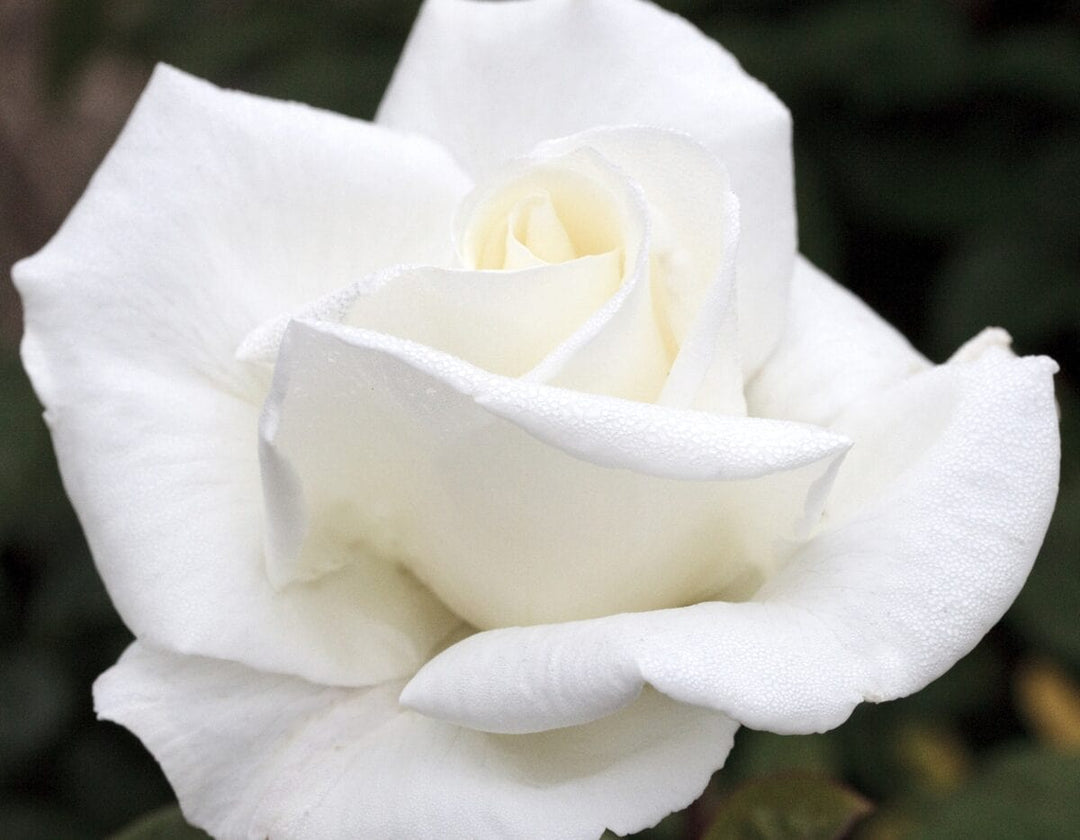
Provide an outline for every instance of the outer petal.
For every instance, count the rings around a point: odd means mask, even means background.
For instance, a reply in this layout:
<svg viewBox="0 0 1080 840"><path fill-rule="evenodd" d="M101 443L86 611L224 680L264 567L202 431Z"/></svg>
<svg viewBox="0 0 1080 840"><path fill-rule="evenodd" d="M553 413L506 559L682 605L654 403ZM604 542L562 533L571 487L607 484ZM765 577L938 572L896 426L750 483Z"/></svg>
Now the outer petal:
<svg viewBox="0 0 1080 840"><path fill-rule="evenodd" d="M293 322L282 346L263 420L262 454L272 540L272 574L279 583L309 578L349 563L358 554L382 557L410 568L460 615L479 627L602 615L623 610L692 603L722 591L729 597L747 596L816 521L830 479L847 440L817 428L778 421L718 416L585 394L494 375L421 345L336 324Z"/></svg>
<svg viewBox="0 0 1080 840"><path fill-rule="evenodd" d="M683 20L639 0L554 0L550 2L489 3L470 0L427 0L378 114L379 122L430 134L451 149L470 172L478 173L526 151L540 141L604 125L643 124L684 131L713 150L727 166L742 209L742 233L738 258L740 323L755 325L741 336L744 371L756 371L779 337L795 250L795 224L789 114L765 87L744 73L734 58Z"/></svg>
<svg viewBox="0 0 1080 840"><path fill-rule="evenodd" d="M1051 377L1054 363L1042 358L1012 359L991 353L979 361L950 364L909 380L878 403L883 414L898 412L916 424L948 399L936 441L911 449L902 424L879 422L874 433L893 434L913 460L870 500L811 541L748 604L707 603L683 609L619 616L575 623L490 631L463 640L426 665L405 689L402 702L441 719L492 731L533 731L595 719L631 701L646 682L679 701L715 708L747 725L785 733L820 731L840 724L859 701L891 699L918 690L965 654L1004 612L1022 584L1043 538L1056 495L1059 447ZM873 414L864 414L854 431L865 432Z"/></svg>
<svg viewBox="0 0 1080 840"><path fill-rule="evenodd" d="M865 396L872 396L931 366L898 332L852 293L841 287L801 256L797 261L792 283L788 320L782 340L771 357L746 389L750 415L788 418L827 426L846 406Z"/></svg>
<svg viewBox="0 0 1080 840"><path fill-rule="evenodd" d="M354 840L358 838L466 840L596 840L607 826L622 834L641 830L693 801L728 754L736 725L729 719L648 693L624 712L588 726L527 736L502 736L461 729L401 708L396 702L398 682L369 689L338 689L253 671L231 663L162 653L137 642L94 686L97 714L131 728L158 758L177 793L187 818L222 840Z"/></svg>
<svg viewBox="0 0 1080 840"><path fill-rule="evenodd" d="M257 444L258 414L266 383L263 372L233 358L239 341L258 323L387 260L434 259L447 247L452 209L467 183L443 151L428 141L299 106L218 89L160 66L111 154L58 234L41 253L16 265L14 273L26 306L25 362L44 405L66 484L114 602L133 632L160 645L323 678L359 682L409 674L456 623L415 580L392 570L379 570L374 585L357 570L278 594L266 582L262 552L262 506Z"/></svg>

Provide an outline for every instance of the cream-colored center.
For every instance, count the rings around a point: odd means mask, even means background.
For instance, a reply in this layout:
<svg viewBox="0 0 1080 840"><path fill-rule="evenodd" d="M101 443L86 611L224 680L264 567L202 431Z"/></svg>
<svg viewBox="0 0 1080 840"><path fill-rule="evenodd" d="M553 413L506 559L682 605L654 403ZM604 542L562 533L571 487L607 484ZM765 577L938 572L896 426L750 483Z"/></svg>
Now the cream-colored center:
<svg viewBox="0 0 1080 840"><path fill-rule="evenodd" d="M620 213L606 185L587 175L569 169L543 166L533 168L523 177L501 185L495 193L482 196L471 206L464 237L462 258L466 267L485 270L512 270L559 263L620 250L624 246Z"/></svg>

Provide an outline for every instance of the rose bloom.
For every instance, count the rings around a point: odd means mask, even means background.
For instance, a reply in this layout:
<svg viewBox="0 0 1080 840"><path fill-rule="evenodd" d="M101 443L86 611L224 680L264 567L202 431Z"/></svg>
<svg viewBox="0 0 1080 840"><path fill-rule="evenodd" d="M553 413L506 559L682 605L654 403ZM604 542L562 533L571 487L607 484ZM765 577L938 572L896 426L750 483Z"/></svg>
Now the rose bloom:
<svg viewBox="0 0 1080 840"><path fill-rule="evenodd" d="M797 255L789 112L729 55L682 20L640 0L428 1L373 124L229 91L160 66L113 149L54 240L14 270L26 306L25 362L45 407L64 478L113 601L137 640L94 687L98 714L134 730L162 765L189 820L219 838L588 838L640 830L693 801L725 759L739 724L787 734L837 727L858 703L905 696L932 681L974 646L1016 596L1040 545L1056 495L1059 448L1050 359L1014 357L1003 330L987 330L936 367L853 296Z"/></svg>

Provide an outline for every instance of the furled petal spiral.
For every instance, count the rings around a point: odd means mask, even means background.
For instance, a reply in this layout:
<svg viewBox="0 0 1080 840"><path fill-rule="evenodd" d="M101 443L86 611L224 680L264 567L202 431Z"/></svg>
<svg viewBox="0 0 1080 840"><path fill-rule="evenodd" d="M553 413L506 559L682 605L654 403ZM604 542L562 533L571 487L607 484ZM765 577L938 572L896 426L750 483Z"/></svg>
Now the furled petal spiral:
<svg viewBox="0 0 1080 840"><path fill-rule="evenodd" d="M722 163L693 139L667 130L607 127L544 143L530 155L517 160L475 190L458 210L457 234L460 268L395 265L259 326L240 346L239 357L272 365L290 320L313 316L409 339L449 353L491 371L581 391L733 415L746 414L738 350L735 280L739 206ZM554 263L540 258L515 237L521 212L540 200L549 225L555 225L565 251Z"/></svg>
<svg viewBox="0 0 1080 840"><path fill-rule="evenodd" d="M741 206L741 239L738 257L738 311L740 323L755 325L740 333L740 353L745 373L757 371L779 338L796 247L790 117L784 106L759 82L746 74L732 56L682 19L640 0L563 0L499 3L470 0L427 0L377 115L379 123L426 133L448 147L467 170L478 177L545 140L577 133L595 126L646 125L683 131L712 150L726 165Z"/></svg>

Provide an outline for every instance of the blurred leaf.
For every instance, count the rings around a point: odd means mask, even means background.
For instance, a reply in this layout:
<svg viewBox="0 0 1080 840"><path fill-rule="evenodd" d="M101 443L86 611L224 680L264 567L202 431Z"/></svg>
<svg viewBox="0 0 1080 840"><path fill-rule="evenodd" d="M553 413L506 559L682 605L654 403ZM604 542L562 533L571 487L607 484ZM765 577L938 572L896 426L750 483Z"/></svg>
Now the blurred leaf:
<svg viewBox="0 0 1080 840"><path fill-rule="evenodd" d="M286 60L299 48L303 48L319 28L312 17L292 13L276 4L267 4L256 14L245 14L241 8L220 4L195 5L175 0L164 0L156 3L138 4L121 37L129 52L152 61L164 61L223 85L251 89L246 79L252 70Z"/></svg>
<svg viewBox="0 0 1080 840"><path fill-rule="evenodd" d="M935 793L964 777L970 757L960 733L973 728L975 741L996 737L1001 726L1000 710L1008 705L1009 685L1004 673L1005 666L988 639L984 641L928 687L908 697L882 704L864 704L856 708L851 718L836 733L842 745L848 777L863 791L884 800ZM948 768L934 767L935 758L946 761Z"/></svg>
<svg viewBox="0 0 1080 840"><path fill-rule="evenodd" d="M0 774L50 747L60 740L76 706L76 690L70 675L57 655L46 646L24 642L0 649Z"/></svg>
<svg viewBox="0 0 1080 840"><path fill-rule="evenodd" d="M0 798L0 837L16 840L98 840L99 834L82 824L73 814L48 803L20 798L14 799Z"/></svg>
<svg viewBox="0 0 1080 840"><path fill-rule="evenodd" d="M969 82L972 68L966 54L962 18L953 4L922 0L900 4L887 0L851 0L800 6L782 18L746 17L738 20L723 14L706 23L706 31L732 52L750 73L765 80L797 113L802 105L820 107L822 98L833 99L875 111L928 106L956 98Z"/></svg>
<svg viewBox="0 0 1080 840"><path fill-rule="evenodd" d="M928 793L938 795L950 792L960 786L969 776L972 768L972 756L960 737L950 729L939 724L924 722L911 722L899 728L897 749L899 762L905 767L906 775Z"/></svg>
<svg viewBox="0 0 1080 840"><path fill-rule="evenodd" d="M919 0L897 3L886 0L876 3L855 0L850 7L837 6L830 22L836 49L840 49L846 61L836 68L845 76L836 79L837 87L859 107L881 111L902 108L906 111L934 106L958 97L969 82L972 72L960 9L957 5L930 0ZM829 45L818 45L823 55Z"/></svg>
<svg viewBox="0 0 1080 840"><path fill-rule="evenodd" d="M5 430L0 440L0 594L0 627L12 633L27 616L41 580L54 560L63 565L69 553L85 546L80 529L62 485L40 406L17 357L3 353L0 357L0 429Z"/></svg>
<svg viewBox="0 0 1080 840"><path fill-rule="evenodd" d="M186 0L157 0L153 3L127 3L111 22L115 42L127 53L153 62L162 61L176 65L196 75L229 85L242 78L250 67L283 60L299 44L305 44L311 33L320 31L319 18L298 9L291 11L280 3L267 2L254 13L240 4L213 2L194 4Z"/></svg>
<svg viewBox="0 0 1080 840"><path fill-rule="evenodd" d="M4 430L0 442L0 539L9 538L15 531L25 531L28 519L33 516L35 508L41 501L43 485L48 484L52 476L47 466L52 463L51 449L39 405L17 356L13 353L4 352L0 357L0 429Z"/></svg>
<svg viewBox="0 0 1080 840"><path fill-rule="evenodd" d="M1080 215L1075 196L1080 187L1080 157L1076 122L1044 113L1031 104L1017 105L972 97L961 104L945 110L903 110L870 126L852 122L848 131L833 131L823 152L831 158L833 170L843 179L846 194L857 210L873 213L877 223L900 226L913 232L941 235L961 229L978 230L1048 245L1074 255L1073 237Z"/></svg>
<svg viewBox="0 0 1080 840"><path fill-rule="evenodd" d="M347 24L350 33L362 32L383 35L396 33L404 37L410 30L418 12L421 0L332 0L332 5L339 7L339 19L343 25Z"/></svg>
<svg viewBox="0 0 1080 840"><path fill-rule="evenodd" d="M1045 840L1049 838L1075 837L1080 818L1080 756L1059 754L1042 750L1023 748L1000 755L971 783L931 815L926 827L915 835L916 840Z"/></svg>
<svg viewBox="0 0 1080 840"><path fill-rule="evenodd" d="M71 807L97 824L112 828L120 827L175 798L158 765L132 734L116 725L98 722L85 727L75 736L65 741L56 761L56 785L58 792ZM107 766L108 772L101 772Z"/></svg>
<svg viewBox="0 0 1080 840"><path fill-rule="evenodd" d="M106 33L106 19L103 0L56 0L52 8L48 76L50 92L55 96L68 86L94 50L99 47Z"/></svg>
<svg viewBox="0 0 1080 840"><path fill-rule="evenodd" d="M798 228L799 250L812 262L832 277L838 276L842 269L842 254L844 249L846 231L840 221L829 186L829 180L816 156L801 152L796 133L795 165L796 205L798 216Z"/></svg>
<svg viewBox="0 0 1080 840"><path fill-rule="evenodd" d="M112 836L109 840L209 840L209 835L202 831L189 825L184 819L178 806L168 806L143 817L122 831Z"/></svg>
<svg viewBox="0 0 1080 840"><path fill-rule="evenodd" d="M853 133L837 136L829 153L835 169L843 180L845 193L857 213L870 214L876 224L899 226L912 231L937 233L986 224L989 220L1006 216L1018 205L1025 181L1009 148L982 128L965 125L947 126L935 121L920 121L910 118L877 134Z"/></svg>
<svg viewBox="0 0 1080 840"><path fill-rule="evenodd" d="M857 825L851 835L851 840L910 840L914 831L920 824L917 813L907 801L901 807L884 804Z"/></svg>
<svg viewBox="0 0 1080 840"><path fill-rule="evenodd" d="M84 637L87 628L113 628L118 622L118 618L102 582L95 568L88 549L80 539L76 544L61 552L57 552L40 568L40 576L30 601L27 620L29 633L41 637L56 638Z"/></svg>
<svg viewBox="0 0 1080 840"><path fill-rule="evenodd" d="M868 705L860 708L839 732L845 743L848 775L861 789L882 800L890 800L899 797L918 797L950 790L968 776L971 759L967 749L956 730L957 724L945 718L937 719L923 717L900 701L877 707Z"/></svg>
<svg viewBox="0 0 1080 840"><path fill-rule="evenodd" d="M841 764L840 747L836 733L801 735L782 735L743 728L737 735L736 744L725 768L723 776L725 780L741 781L793 771L829 776L837 772Z"/></svg>
<svg viewBox="0 0 1080 840"><path fill-rule="evenodd" d="M1080 480L1074 479L1062 486L1056 510L1040 555L1025 586L1009 614L1009 620L1037 649L1080 670L1080 593L1080 559L1077 549L1080 544Z"/></svg>
<svg viewBox="0 0 1080 840"><path fill-rule="evenodd" d="M401 44L392 40L369 38L351 45L348 51L336 51L317 44L305 51L296 53L254 74L252 88L266 95L299 101L358 117L371 119L389 81Z"/></svg>
<svg viewBox="0 0 1080 840"><path fill-rule="evenodd" d="M687 836L685 816L684 812L677 812L666 817L653 827L634 834L625 836L626 840L666 840L684 840ZM606 830L601 840L616 840L618 836Z"/></svg>
<svg viewBox="0 0 1080 840"><path fill-rule="evenodd" d="M23 610L21 600L18 596L8 564L0 562L0 641L13 640L20 635L22 614ZM0 546L2 546L2 532L0 532ZM0 508L4 503L0 499Z"/></svg>
<svg viewBox="0 0 1080 840"><path fill-rule="evenodd" d="M1036 660L1025 663L1016 673L1015 686L1019 711L1029 726L1044 744L1061 750L1080 751L1080 686L1060 668L1049 662Z"/></svg>
<svg viewBox="0 0 1080 840"><path fill-rule="evenodd" d="M937 352L947 354L987 325L1003 326L1013 335L1019 352L1037 350L1046 337L1080 328L1080 282L1076 281L1080 266L1066 255L1055 253L1030 237L989 237L976 241L955 253L940 275L931 309L932 338Z"/></svg>
<svg viewBox="0 0 1080 840"><path fill-rule="evenodd" d="M713 823L705 835L705 840L829 840L842 836L857 821L870 812L872 806L862 796L826 778L806 775L782 775L750 782L736 790L723 800Z"/></svg>
<svg viewBox="0 0 1080 840"><path fill-rule="evenodd" d="M978 56L978 66L974 78L981 87L1008 92L1028 100L1041 100L1054 105L1073 109L1080 108L1080 85L1075 80L1080 77L1080 38L1064 28L1043 26L1017 30L984 45Z"/></svg>
<svg viewBox="0 0 1080 840"><path fill-rule="evenodd" d="M892 709L901 711L905 717L934 721L941 723L967 716L977 716L985 713L987 709L1007 699L1008 685L1004 675L1005 665L992 645L984 642L978 645L944 674L916 693L889 705Z"/></svg>
<svg viewBox="0 0 1080 840"><path fill-rule="evenodd" d="M392 73L418 5L418 0L327 0L315 16L306 5L287 2L270 2L260 5L257 11L226 3L193 6L182 0L162 0L152 4L135 4L119 38L128 51L154 61L163 60L221 84L279 98L295 100L357 116L372 116Z"/></svg>

